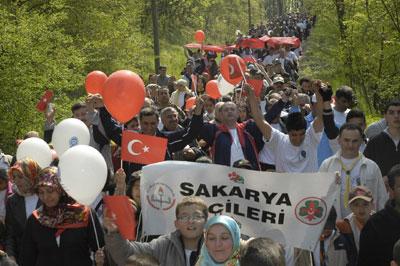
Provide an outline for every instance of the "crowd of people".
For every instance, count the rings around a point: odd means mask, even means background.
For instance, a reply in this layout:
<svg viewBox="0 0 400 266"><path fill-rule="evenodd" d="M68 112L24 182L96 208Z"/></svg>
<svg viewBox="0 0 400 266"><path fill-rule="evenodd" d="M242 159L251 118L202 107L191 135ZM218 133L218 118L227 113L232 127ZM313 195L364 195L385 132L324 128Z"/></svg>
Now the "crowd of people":
<svg viewBox="0 0 400 266"><path fill-rule="evenodd" d="M245 81L239 83L232 92L215 99L206 94L207 82L217 78L220 73L216 53L200 51L186 52L188 60L179 78L168 75L167 66L160 66L159 73L149 75L146 85L146 97L141 112L123 125L115 121L104 105L101 94L88 95L85 103L79 102L71 107L72 116L84 122L90 130L90 145L100 151L107 163L108 173L106 185L92 206L85 206L74 201L63 188L60 182L56 155L50 167L42 168L30 158L17 160L12 156L0 153L0 233L2 249L0 265L44 266L49 265L164 265L169 266L246 265L357 265L361 266L400 265L400 99L392 99L382 111L383 119L367 126L365 112L358 108L354 89L344 85L335 90L327 82L299 76L301 48L279 46L254 51L249 48L226 51L222 56L232 53L255 59L248 64L244 74L247 80L260 80L262 85L259 93ZM241 239L240 226L233 218L225 215L211 216L208 212L208 207L201 197L187 196L176 207L175 231L163 236L144 235L143 228L140 189L143 164L124 161L121 168L122 130L134 131L141 134L166 138L168 142L165 159L215 164L252 170L291 173L335 172L340 189L314 252L302 252L280 244L269 238L254 236L246 241ZM300 14L289 14L284 17L250 29L249 35L255 37L263 35L297 36L306 40L316 19ZM127 195L135 212L136 228L136 241L125 240L119 233L115 215L104 208L103 195ZM55 126L56 108L45 111L44 140L49 143ZM23 138L39 137L39 132L30 131ZM188 108L187 99L196 97L195 105Z"/></svg>
<svg viewBox="0 0 400 266"><path fill-rule="evenodd" d="M265 24L261 23L257 25L251 24L248 35L253 38L257 38L261 37L265 35L271 36L286 37L297 37L302 40L306 40L310 33L311 28L315 25L316 21L316 15L310 17L305 14L301 13L289 13L282 16L277 16L269 20L269 22Z"/></svg>

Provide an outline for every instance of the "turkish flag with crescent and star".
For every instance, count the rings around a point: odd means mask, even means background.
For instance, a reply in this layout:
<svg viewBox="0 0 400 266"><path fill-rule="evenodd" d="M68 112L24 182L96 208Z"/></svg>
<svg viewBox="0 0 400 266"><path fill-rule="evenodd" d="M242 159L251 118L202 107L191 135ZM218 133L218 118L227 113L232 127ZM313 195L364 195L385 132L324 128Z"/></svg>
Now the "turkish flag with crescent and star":
<svg viewBox="0 0 400 266"><path fill-rule="evenodd" d="M122 160L146 165L159 162L164 161L166 152L168 139L159 137L145 135L141 134L131 131L125 130L122 135L121 156Z"/></svg>
<svg viewBox="0 0 400 266"><path fill-rule="evenodd" d="M232 79L234 79L242 76L242 73L239 64L238 60L235 58L228 58L229 66L229 77Z"/></svg>

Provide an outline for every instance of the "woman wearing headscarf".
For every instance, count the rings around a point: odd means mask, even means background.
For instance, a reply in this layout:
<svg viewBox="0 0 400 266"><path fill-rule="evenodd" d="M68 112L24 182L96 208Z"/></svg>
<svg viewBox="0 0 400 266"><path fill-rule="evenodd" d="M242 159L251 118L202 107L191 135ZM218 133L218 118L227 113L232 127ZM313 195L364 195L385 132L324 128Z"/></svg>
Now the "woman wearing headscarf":
<svg viewBox="0 0 400 266"><path fill-rule="evenodd" d="M229 217L224 215L218 215L220 216L215 216L209 219L205 225L204 242L201 251L199 260L196 265L201 266L239 266L240 237L240 229L236 221Z"/></svg>
<svg viewBox="0 0 400 266"><path fill-rule="evenodd" d="M21 243L25 228L26 220L36 208L40 206L40 201L35 193L34 189L37 182L37 175L41 169L37 163L31 159L25 159L16 162L8 171L9 178L13 184L13 189L15 193L9 198L7 199L6 206L6 215L5 219L6 231L5 250L9 257L18 263L22 247Z"/></svg>
<svg viewBox="0 0 400 266"><path fill-rule="evenodd" d="M23 244L21 256L21 266L68 266L72 265L77 266L91 266L93 263L90 257L91 251L95 251L100 247L104 247L104 239L103 232L97 217L94 211L92 211L93 217L92 221L89 207L77 203L68 196L63 189L60 184L57 167L46 167L39 174L36 190L43 205L34 211L27 221L26 228L23 238Z"/></svg>

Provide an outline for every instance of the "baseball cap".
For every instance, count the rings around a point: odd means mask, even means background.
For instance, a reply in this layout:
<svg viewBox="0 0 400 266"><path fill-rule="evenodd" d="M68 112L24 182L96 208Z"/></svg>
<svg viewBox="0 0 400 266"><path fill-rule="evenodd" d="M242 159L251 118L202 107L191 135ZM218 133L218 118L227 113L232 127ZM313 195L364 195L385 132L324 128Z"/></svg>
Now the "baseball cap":
<svg viewBox="0 0 400 266"><path fill-rule="evenodd" d="M348 203L350 204L356 200L357 199L362 199L368 202L371 202L373 199L372 193L367 187L361 186L356 186L350 191L349 196L349 201Z"/></svg>
<svg viewBox="0 0 400 266"><path fill-rule="evenodd" d="M282 76L278 75L279 76L275 76L273 79L273 83L275 84L276 83L284 83L284 78Z"/></svg>

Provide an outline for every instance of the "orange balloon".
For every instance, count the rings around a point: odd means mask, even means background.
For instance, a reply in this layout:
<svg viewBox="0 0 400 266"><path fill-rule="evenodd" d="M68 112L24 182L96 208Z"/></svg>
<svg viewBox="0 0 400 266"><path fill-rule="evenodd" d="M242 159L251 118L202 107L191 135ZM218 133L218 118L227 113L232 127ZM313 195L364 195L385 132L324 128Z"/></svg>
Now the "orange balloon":
<svg viewBox="0 0 400 266"><path fill-rule="evenodd" d="M127 70L119 70L110 75L104 85L103 98L105 106L112 116L121 123L125 123L132 119L135 115L139 113L144 103L145 95L145 87L141 78L134 72Z"/></svg>
<svg viewBox="0 0 400 266"><path fill-rule="evenodd" d="M203 42L205 39L205 33L201 30L197 30L195 33L194 37L197 43L203 43Z"/></svg>
<svg viewBox="0 0 400 266"><path fill-rule="evenodd" d="M211 80L207 82L206 87L206 94L212 98L215 99L217 99L221 97L221 95L218 88L218 84L217 80Z"/></svg>
<svg viewBox="0 0 400 266"><path fill-rule="evenodd" d="M243 80L243 73L244 75L246 69L246 65L243 59L237 55L231 54L229 55L224 57L221 61L220 68L221 74L225 80L233 85L237 84Z"/></svg>
<svg viewBox="0 0 400 266"><path fill-rule="evenodd" d="M191 97L187 99L185 103L185 109L186 111L190 110L194 105L195 107L196 97Z"/></svg>
<svg viewBox="0 0 400 266"><path fill-rule="evenodd" d="M87 93L95 94L97 93L102 94L104 83L105 83L107 79L107 75L104 73L100 71L91 71L87 76L85 82L85 86Z"/></svg>

